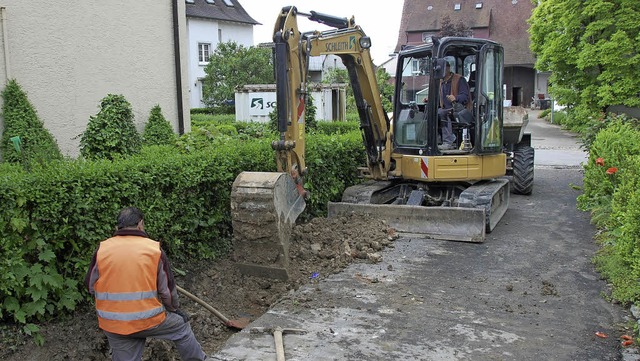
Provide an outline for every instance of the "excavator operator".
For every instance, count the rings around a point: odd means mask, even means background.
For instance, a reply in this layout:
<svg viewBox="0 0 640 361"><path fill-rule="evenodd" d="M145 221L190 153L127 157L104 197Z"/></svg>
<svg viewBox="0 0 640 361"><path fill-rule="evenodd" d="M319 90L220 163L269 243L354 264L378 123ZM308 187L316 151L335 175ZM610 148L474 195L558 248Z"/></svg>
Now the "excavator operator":
<svg viewBox="0 0 640 361"><path fill-rule="evenodd" d="M465 78L451 71L451 63L446 62L445 77L440 83L440 102L438 111L438 115L440 120L440 127L442 135L442 144L438 146L442 150L450 150L456 148L456 136L452 129L452 121L450 116L454 107L454 103L461 104L466 107L470 99L469 86Z"/></svg>

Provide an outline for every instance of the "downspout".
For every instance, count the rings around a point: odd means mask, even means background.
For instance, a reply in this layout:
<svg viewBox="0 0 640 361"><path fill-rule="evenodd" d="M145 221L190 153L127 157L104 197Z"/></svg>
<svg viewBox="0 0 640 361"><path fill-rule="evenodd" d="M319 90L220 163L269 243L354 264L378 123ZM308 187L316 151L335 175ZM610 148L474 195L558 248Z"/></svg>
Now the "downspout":
<svg viewBox="0 0 640 361"><path fill-rule="evenodd" d="M172 0L173 20L174 46L174 58L176 82L176 88L178 112L178 131L180 135L184 134L185 127L184 120L183 103L182 80L180 47L179 24L179 18L177 1L182 1L180 0Z"/></svg>
<svg viewBox="0 0 640 361"><path fill-rule="evenodd" d="M10 64L9 42L8 35L7 24L6 7L0 7L0 17L2 25L2 37L4 49L4 55L5 71L6 81L8 82L11 77Z"/></svg>

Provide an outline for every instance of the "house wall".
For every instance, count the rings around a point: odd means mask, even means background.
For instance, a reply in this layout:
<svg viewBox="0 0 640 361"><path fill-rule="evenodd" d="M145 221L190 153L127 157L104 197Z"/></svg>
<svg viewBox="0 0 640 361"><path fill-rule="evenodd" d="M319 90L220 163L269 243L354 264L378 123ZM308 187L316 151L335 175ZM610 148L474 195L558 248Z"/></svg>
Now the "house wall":
<svg viewBox="0 0 640 361"><path fill-rule="evenodd" d="M511 100L513 106L529 106L534 95L535 87L534 81L536 73L534 69L523 67L515 67L505 67L504 72L504 82L506 85L506 90L505 99Z"/></svg>
<svg viewBox="0 0 640 361"><path fill-rule="evenodd" d="M182 97L185 131L190 131L190 120L188 108L187 67L182 63L181 76L183 88L179 95L176 89L172 1L145 0L104 2L59 0L52 2L36 2L20 0L4 0L2 5L5 9L6 19L1 22L6 31L7 39L1 34L3 45L0 49L0 86L3 90L9 79L15 78L25 91L46 127L55 137L63 153L72 157L79 155L79 135L84 131L90 117L99 111L99 101L108 94L123 94L132 106L137 128L142 131L152 107L159 103L167 120L178 130L178 96ZM183 39L181 53L186 55L186 18L184 1L177 0L180 35Z"/></svg>
<svg viewBox="0 0 640 361"><path fill-rule="evenodd" d="M189 50L188 62L189 70L189 81L188 85L190 93L190 99L189 104L191 108L197 108L204 107L202 100L202 79L206 76L205 71L206 63L199 63L199 54L198 43L207 43L211 44L211 53L212 55L219 43L219 29L221 30L222 42L226 42L231 40L243 46L248 47L253 45L253 26L249 24L237 24L215 20L195 18L189 18L187 21L188 26Z"/></svg>
<svg viewBox="0 0 640 361"><path fill-rule="evenodd" d="M548 86L549 88L549 80L551 73L549 72L538 72L536 78L536 83L535 87L536 91L535 91L534 95L541 94L545 94L545 97L549 98Z"/></svg>

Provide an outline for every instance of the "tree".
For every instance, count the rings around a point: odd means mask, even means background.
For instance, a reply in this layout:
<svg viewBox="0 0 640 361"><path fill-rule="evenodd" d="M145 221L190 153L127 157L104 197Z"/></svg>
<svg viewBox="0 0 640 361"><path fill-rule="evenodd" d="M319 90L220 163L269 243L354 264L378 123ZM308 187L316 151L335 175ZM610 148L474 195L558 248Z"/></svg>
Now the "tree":
<svg viewBox="0 0 640 361"><path fill-rule="evenodd" d="M114 155L120 154L125 155L129 155L137 153L141 149L142 143L141 136L137 131L134 124L134 115L130 104L123 95L117 95L109 94L101 100L101 108L98 114L90 117L86 130L81 134L80 147L81 153L85 158L94 159L113 159Z"/></svg>
<svg viewBox="0 0 640 361"><path fill-rule="evenodd" d="M462 20L458 20L457 22L453 22L447 14L442 19L441 31L437 35L440 37L452 36L463 37L469 37L472 35L472 31L469 26L465 24Z"/></svg>
<svg viewBox="0 0 640 361"><path fill-rule="evenodd" d="M2 93L3 103L2 110L3 120L2 144L0 148L5 161L16 163L24 162L29 163L34 161L40 163L63 158L56 141L50 132L45 128L43 123L39 118L36 111L29 101L27 95L15 79L10 80Z"/></svg>
<svg viewBox="0 0 640 361"><path fill-rule="evenodd" d="M610 0L594 1L572 0L540 0L529 21L530 27L531 50L537 55L536 67L539 71L551 71L549 91L559 103L567 105L575 114L588 115L604 111L609 105L625 105L631 107L640 106L640 56L637 49L640 42L640 3L636 0Z"/></svg>
<svg viewBox="0 0 640 361"><path fill-rule="evenodd" d="M346 108L347 112L355 112L357 111L354 97L353 92L349 78L348 72L346 69L338 68L328 68L323 75L322 83L329 84L339 83L343 83L347 84L345 91L346 104Z"/></svg>
<svg viewBox="0 0 640 361"><path fill-rule="evenodd" d="M142 140L144 145L167 145L174 144L176 140L176 136L169 122L165 118L162 113L161 107L159 105L155 105L152 109L147 123L144 128Z"/></svg>
<svg viewBox="0 0 640 361"><path fill-rule="evenodd" d="M383 107L386 112L390 112L393 111L393 106L392 101L394 94L394 86L389 82L390 76L383 67L379 67L376 71L376 78L380 94Z"/></svg>
<svg viewBox="0 0 640 361"><path fill-rule="evenodd" d="M274 84L274 76L271 49L252 47L247 48L231 41L224 43L220 43L210 58L209 63L205 68L206 75L203 81L204 102L207 107L211 108L223 106L230 100L234 99L236 87L248 84Z"/></svg>

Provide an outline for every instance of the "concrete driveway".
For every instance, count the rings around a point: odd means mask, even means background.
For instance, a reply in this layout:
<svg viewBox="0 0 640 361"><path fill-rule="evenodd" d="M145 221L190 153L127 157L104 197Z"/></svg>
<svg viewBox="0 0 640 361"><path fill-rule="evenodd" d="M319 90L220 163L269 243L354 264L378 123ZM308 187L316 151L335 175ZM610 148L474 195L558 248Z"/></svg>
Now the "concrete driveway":
<svg viewBox="0 0 640 361"><path fill-rule="evenodd" d="M620 343L620 325L627 321L626 310L603 299L608 287L599 277L590 260L598 248L593 240L595 230L590 224L588 214L577 211L575 198L580 194L572 185L581 185L582 174L579 166L586 158L572 135L537 118L532 111L529 128L536 151L535 187L532 196L512 195L510 207L505 216L482 245L410 238L399 238L393 247L383 253L383 262L378 264L354 264L342 272L305 287L290 295L249 326L304 328L308 333L284 335L286 360L617 360L622 359ZM221 351L210 357L214 360L275 360L273 337L267 334L253 334L247 328L232 337ZM598 338L595 332L604 332L609 338Z"/></svg>

